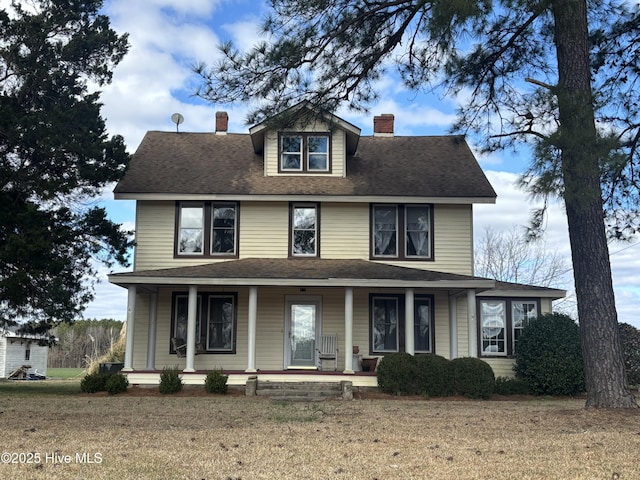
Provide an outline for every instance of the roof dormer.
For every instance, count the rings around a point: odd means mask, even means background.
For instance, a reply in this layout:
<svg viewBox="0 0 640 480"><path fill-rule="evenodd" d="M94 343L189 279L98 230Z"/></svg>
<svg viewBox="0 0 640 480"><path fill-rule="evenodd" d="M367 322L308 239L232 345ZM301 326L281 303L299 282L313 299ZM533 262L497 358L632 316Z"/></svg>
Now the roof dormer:
<svg viewBox="0 0 640 480"><path fill-rule="evenodd" d="M307 102L302 102L282 113L249 129L254 151L264 155L266 176L287 175L328 175L344 177L346 173L346 157L355 153L360 136L360 129L348 122L332 114L320 112L312 107Z"/></svg>

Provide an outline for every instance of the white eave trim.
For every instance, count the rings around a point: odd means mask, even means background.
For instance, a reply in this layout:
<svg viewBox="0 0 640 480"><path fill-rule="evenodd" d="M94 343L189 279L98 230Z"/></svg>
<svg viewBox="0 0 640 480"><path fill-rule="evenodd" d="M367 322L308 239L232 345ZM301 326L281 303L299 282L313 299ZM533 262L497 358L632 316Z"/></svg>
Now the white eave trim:
<svg viewBox="0 0 640 480"><path fill-rule="evenodd" d="M223 194L174 194L152 193L115 193L113 197L117 200L164 201L209 201L213 200L228 201L292 202L305 201L309 202L311 197L314 201L328 203L417 203L440 204L495 204L496 197L434 197L412 196L381 196L369 195L365 196L343 195L245 195Z"/></svg>
<svg viewBox="0 0 640 480"><path fill-rule="evenodd" d="M557 299L566 297L566 290L554 289L542 289L520 290L519 289L507 290L490 289L476 294L477 296L488 297L499 297L522 298L548 298Z"/></svg>

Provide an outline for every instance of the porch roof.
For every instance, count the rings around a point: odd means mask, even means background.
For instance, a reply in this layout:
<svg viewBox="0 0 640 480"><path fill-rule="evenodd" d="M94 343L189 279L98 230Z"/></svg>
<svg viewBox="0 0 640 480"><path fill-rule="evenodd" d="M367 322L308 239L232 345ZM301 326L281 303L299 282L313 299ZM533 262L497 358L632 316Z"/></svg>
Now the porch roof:
<svg viewBox="0 0 640 480"><path fill-rule="evenodd" d="M418 288L469 289L484 290L494 288L496 281L486 278L411 268L370 261L354 259L341 260L335 259L270 259L248 258L185 267L117 273L109 275L109 281L120 286L137 285L224 285L253 286L283 286L368 287L395 287Z"/></svg>

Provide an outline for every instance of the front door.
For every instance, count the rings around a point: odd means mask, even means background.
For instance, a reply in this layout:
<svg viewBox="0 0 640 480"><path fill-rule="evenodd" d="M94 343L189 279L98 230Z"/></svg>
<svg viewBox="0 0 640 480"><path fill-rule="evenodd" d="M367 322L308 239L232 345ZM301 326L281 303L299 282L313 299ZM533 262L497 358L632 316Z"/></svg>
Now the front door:
<svg viewBox="0 0 640 480"><path fill-rule="evenodd" d="M318 337L320 318L320 300L315 297L288 297L287 302L287 311L285 341L285 368L311 368L316 367L316 340Z"/></svg>

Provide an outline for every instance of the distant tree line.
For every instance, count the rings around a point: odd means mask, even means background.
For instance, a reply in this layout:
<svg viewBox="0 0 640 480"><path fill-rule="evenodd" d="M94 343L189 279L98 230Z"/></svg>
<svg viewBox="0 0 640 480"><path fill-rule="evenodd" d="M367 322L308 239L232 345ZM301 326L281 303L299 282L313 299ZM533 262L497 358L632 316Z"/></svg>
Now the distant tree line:
<svg viewBox="0 0 640 480"><path fill-rule="evenodd" d="M48 364L50 368L86 368L95 360L107 352L117 341L124 322L112 319L89 319L87 320L80 320L70 324L61 324L51 331L58 340L56 345L49 352Z"/></svg>

